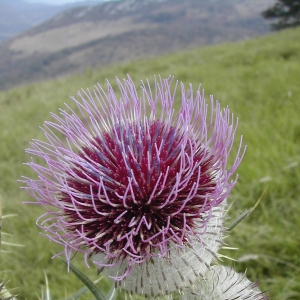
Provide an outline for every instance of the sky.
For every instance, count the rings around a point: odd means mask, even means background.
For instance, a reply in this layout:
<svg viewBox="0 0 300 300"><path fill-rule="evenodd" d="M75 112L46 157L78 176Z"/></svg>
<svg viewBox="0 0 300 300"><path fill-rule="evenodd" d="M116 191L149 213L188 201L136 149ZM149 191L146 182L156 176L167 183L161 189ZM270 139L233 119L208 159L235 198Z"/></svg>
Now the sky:
<svg viewBox="0 0 300 300"><path fill-rule="evenodd" d="M26 2L33 3L40 3L47 4L60 5L72 3L77 2L81 2L85 0L25 0ZM91 0L94 1L100 2L100 0Z"/></svg>

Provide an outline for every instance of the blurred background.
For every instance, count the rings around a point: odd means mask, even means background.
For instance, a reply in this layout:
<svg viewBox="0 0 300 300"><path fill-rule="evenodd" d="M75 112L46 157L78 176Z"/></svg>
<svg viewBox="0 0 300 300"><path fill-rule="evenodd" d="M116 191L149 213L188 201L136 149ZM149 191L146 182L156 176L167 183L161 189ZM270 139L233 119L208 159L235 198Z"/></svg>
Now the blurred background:
<svg viewBox="0 0 300 300"><path fill-rule="evenodd" d="M6 89L16 85L65 76L70 74L82 72L88 67L105 66L144 57L153 57L161 54L203 46L243 40L270 32L270 27L260 14L273 0L246 0L234 1L230 0L220 1L189 0L150 1L146 0L108 1L94 1L78 2L51 0L47 1L1 0L0 13L0 89Z"/></svg>
<svg viewBox="0 0 300 300"><path fill-rule="evenodd" d="M0 279L9 280L8 286L21 299L39 299L45 284L44 271L47 275L54 299L63 299L83 286L72 273L68 273L62 261L50 257L63 249L41 236L34 222L43 211L36 206L23 205L22 202L32 200L20 187L21 176L35 176L23 163L31 159L24 152L31 139L43 139L43 134L39 128L45 120L51 120L50 112L57 113L59 108L72 102L68 98L82 88L92 88L98 82L104 87L106 78L115 86L115 76L122 78L129 73L138 86L141 80L150 79L155 75L172 76L186 84L193 83L195 89L200 83L207 97L212 93L224 108L228 105L233 114L240 119L237 135L242 135L248 147L244 160L238 170L239 180L232 192L229 201L232 205L228 215L228 226L235 217L255 203L268 185L268 190L258 208L244 221L239 225L225 241L230 246L238 248L234 251L222 250L222 254L232 257L234 261L224 259L224 264L231 265L241 273L246 270L251 281L260 281L262 290L267 290L273 299L300 299L300 203L300 171L299 167L300 155L300 26L300 1L258 0L128 0L118 1L0 0L0 194L3 204L3 239L0 274ZM74 259L74 265L83 270L94 280L98 278L94 268L87 269L78 253ZM103 279L98 283L105 292L109 289L109 282ZM81 299L93 299L88 293ZM14 243L20 246L10 246L5 243ZM120 294L117 299L124 299L124 295Z"/></svg>

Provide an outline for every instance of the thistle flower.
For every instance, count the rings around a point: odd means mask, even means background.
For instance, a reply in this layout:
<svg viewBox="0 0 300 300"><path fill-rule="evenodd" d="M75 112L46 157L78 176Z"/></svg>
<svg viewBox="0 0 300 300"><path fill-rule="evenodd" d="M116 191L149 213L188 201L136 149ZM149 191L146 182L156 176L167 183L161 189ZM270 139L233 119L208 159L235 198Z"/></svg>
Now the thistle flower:
<svg viewBox="0 0 300 300"><path fill-rule="evenodd" d="M26 189L46 211L37 221L49 239L64 246L64 254L69 262L73 252L84 252L86 263L90 257L97 268L116 281L117 285L132 293L154 296L180 290L205 276L222 243L222 223L226 197L236 182L236 177L231 179L243 156L241 142L232 166L227 169L227 160L233 144L236 125L228 108L222 109L212 96L208 104L199 88L194 95L192 84L187 91L180 82L180 107L177 113L174 112L178 82L173 83L173 78L154 80L154 85L142 83L140 96L130 76L122 82L117 79L119 97L107 81L107 92L98 84L93 92L82 90L78 92L79 100L72 98L76 105L74 109L69 106L58 115L52 114L53 122L45 122L43 129L47 141L33 140L27 152L43 160L45 164L39 164L33 160L27 164L38 174L38 179L25 178Z"/></svg>
<svg viewBox="0 0 300 300"><path fill-rule="evenodd" d="M17 299L13 296L11 294L6 288L5 286L5 282L4 281L0 281L0 300L15 300Z"/></svg>
<svg viewBox="0 0 300 300"><path fill-rule="evenodd" d="M207 271L205 280L201 277L197 285L195 285L193 289L188 289L184 291L181 297L182 300L212 300L210 299L219 300L233 299L248 300L264 300L268 299L266 293L261 292L258 288L258 284L251 282L246 278L245 274L241 274L237 273L231 268L218 265L214 265L208 272Z"/></svg>

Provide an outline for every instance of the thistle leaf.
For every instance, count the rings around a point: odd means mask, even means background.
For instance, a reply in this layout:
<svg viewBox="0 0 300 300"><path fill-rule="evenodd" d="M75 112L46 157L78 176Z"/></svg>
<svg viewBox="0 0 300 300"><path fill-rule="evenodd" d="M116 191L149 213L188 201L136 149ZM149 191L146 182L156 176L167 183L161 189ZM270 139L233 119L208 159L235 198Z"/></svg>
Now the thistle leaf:
<svg viewBox="0 0 300 300"><path fill-rule="evenodd" d="M51 296L49 286L47 275L46 274L44 270L45 279L46 287L45 296L45 300L51 300Z"/></svg>
<svg viewBox="0 0 300 300"><path fill-rule="evenodd" d="M72 295L65 300L76 300L80 299L81 296L88 291L88 288L85 286L82 287L82 288L77 291ZM99 277L95 282L94 280L94 284L98 283L102 278L103 277Z"/></svg>
<svg viewBox="0 0 300 300"><path fill-rule="evenodd" d="M65 300L76 300L80 299L81 295L82 295L89 290L88 289L86 286L84 286L68 298Z"/></svg>
<svg viewBox="0 0 300 300"><path fill-rule="evenodd" d="M90 280L80 271L74 266L70 263L69 262L69 266L70 268L76 276L76 277L80 279L91 292L95 297L96 300L106 300L106 298L101 291L97 288L95 284ZM65 260L61 258L62 262L63 261L67 266L68 264Z"/></svg>
<svg viewBox="0 0 300 300"><path fill-rule="evenodd" d="M115 285L113 285L110 290L107 296L107 300L115 300L117 295L117 292L115 287L113 286Z"/></svg>
<svg viewBox="0 0 300 300"><path fill-rule="evenodd" d="M243 213L239 216L237 218L229 227L227 230L228 232L232 230L235 227L244 219L250 215L256 208L262 199L264 195L267 190L268 187L265 188L265 189L254 206L249 209L248 209Z"/></svg>
<svg viewBox="0 0 300 300"><path fill-rule="evenodd" d="M4 282L0 282L0 300L17 300L17 298L11 295L9 291L5 288L5 284Z"/></svg>

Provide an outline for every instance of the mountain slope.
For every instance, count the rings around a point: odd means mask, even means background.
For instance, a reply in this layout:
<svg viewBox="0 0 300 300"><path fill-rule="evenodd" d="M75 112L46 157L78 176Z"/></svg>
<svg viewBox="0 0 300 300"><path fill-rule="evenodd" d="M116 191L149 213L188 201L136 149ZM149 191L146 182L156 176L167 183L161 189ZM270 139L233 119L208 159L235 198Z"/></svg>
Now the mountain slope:
<svg viewBox="0 0 300 300"><path fill-rule="evenodd" d="M220 0L213 1L201 0L127 0L123 1L105 3L92 7L79 7L63 12L51 20L36 27L15 38L0 44L0 88L4 89L19 84L68 74L81 71L88 66L105 65L130 60L137 57L152 56L181 49L238 40L247 38L268 32L268 26L259 13L270 1L250 0L228 1Z"/></svg>
<svg viewBox="0 0 300 300"><path fill-rule="evenodd" d="M0 42L8 39L43 22L53 17L59 13L63 11L72 7L79 6L96 4L95 2L87 1L80 3L74 3L66 5L57 6L38 3L29 3L22 0L0 0Z"/></svg>
<svg viewBox="0 0 300 300"><path fill-rule="evenodd" d="M51 18L66 8L57 6L46 5L37 3L36 4L23 2L25 1L17 0L12 1L10 0L0 0L0 42L5 40L40 23L44 22L46 20Z"/></svg>

